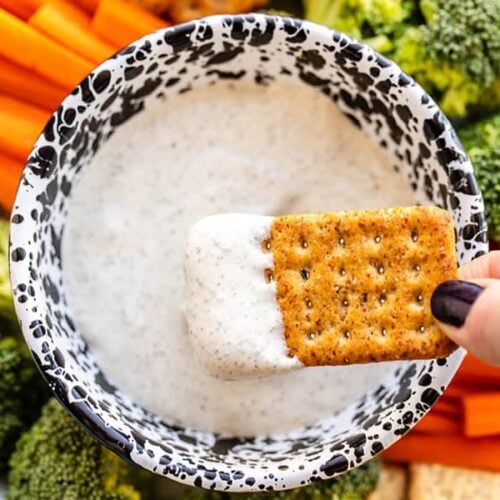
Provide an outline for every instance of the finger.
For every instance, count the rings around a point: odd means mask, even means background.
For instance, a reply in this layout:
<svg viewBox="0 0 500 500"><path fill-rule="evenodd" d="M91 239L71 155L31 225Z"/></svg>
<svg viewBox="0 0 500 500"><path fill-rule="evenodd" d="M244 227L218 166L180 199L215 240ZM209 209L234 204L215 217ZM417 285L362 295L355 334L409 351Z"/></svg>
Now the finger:
<svg viewBox="0 0 500 500"><path fill-rule="evenodd" d="M493 364L500 365L500 281L491 281L485 289L475 284L456 280L452 280L444 283L437 288L432 297L431 302L432 311L444 332L458 344L464 347L473 354L484 361Z"/></svg>
<svg viewBox="0 0 500 500"><path fill-rule="evenodd" d="M489 278L500 279L500 251L493 251L480 257L461 267L459 271L459 277L464 280L469 281L481 278Z"/></svg>

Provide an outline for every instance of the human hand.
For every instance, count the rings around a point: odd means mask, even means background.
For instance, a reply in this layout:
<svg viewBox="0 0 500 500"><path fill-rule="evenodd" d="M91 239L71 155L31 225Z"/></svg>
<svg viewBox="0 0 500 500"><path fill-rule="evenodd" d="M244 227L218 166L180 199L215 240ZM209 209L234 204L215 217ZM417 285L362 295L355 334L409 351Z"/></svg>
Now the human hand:
<svg viewBox="0 0 500 500"><path fill-rule="evenodd" d="M500 366L500 251L493 251L464 266L459 270L459 280L451 280L443 283L436 288L431 299L431 307L433 315L438 321L443 331L454 341L465 348L475 356L488 363Z"/></svg>

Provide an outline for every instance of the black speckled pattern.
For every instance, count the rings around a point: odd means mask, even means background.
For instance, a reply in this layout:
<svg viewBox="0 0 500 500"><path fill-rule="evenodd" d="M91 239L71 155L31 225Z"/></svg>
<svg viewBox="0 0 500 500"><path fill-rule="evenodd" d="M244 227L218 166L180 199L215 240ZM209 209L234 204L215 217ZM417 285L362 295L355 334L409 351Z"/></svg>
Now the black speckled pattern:
<svg viewBox="0 0 500 500"><path fill-rule="evenodd" d="M37 363L59 400L99 439L118 454L154 472L188 484L221 490L254 491L290 488L337 475L371 458L408 431L439 397L464 356L460 350L446 360L407 363L404 368L389 371L385 382L354 404L312 426L280 435L225 440L217 435L170 425L137 405L107 381L75 327L66 303L60 246L73 185L102 144L128 119L172 95L224 80L242 79L266 86L277 80L302 82L325 94L356 124L393 156L395 165L405 173L420 202L446 207L454 216L459 262L464 263L488 250L482 200L469 163L450 124L422 89L390 62L353 39L309 23L285 18L250 15L232 17L215 17L163 30L140 39L100 66L77 87L52 117L28 159L13 212L11 235L11 273L17 311L25 337Z"/></svg>

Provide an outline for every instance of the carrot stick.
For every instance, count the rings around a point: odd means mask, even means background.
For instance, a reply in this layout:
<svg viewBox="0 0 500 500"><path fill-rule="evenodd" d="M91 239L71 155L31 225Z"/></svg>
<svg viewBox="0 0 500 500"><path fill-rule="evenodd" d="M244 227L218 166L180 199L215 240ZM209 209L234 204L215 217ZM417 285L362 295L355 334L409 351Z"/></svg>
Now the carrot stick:
<svg viewBox="0 0 500 500"><path fill-rule="evenodd" d="M49 81L44 78L10 62L0 57L0 91L11 96L30 102L51 111L55 110L58 106L63 98L70 92L71 87L63 88Z"/></svg>
<svg viewBox="0 0 500 500"><path fill-rule="evenodd" d="M44 5L51 5L57 9L65 18L69 19L80 26L88 28L90 25L90 16L84 11L77 6L70 2L66 0L42 0Z"/></svg>
<svg viewBox="0 0 500 500"><path fill-rule="evenodd" d="M116 51L113 47L100 40L97 36L69 18L56 4L47 3L39 8L29 20L29 24L61 44L84 57L96 63L100 63L115 53Z"/></svg>
<svg viewBox="0 0 500 500"><path fill-rule="evenodd" d="M455 377L454 381L465 384L473 384L490 387L491 389L496 388L500 389L500 367L494 367L486 364L478 360L469 354L468 353Z"/></svg>
<svg viewBox="0 0 500 500"><path fill-rule="evenodd" d="M436 414L453 417L459 417L462 413L462 406L458 400L451 398L447 398L446 392L433 406L430 412L432 414Z"/></svg>
<svg viewBox="0 0 500 500"><path fill-rule="evenodd" d="M490 435L500 434L500 392L489 392L491 393L472 394L468 395L463 398L465 431L466 436L471 437L492 436Z"/></svg>
<svg viewBox="0 0 500 500"><path fill-rule="evenodd" d="M410 433L385 451L381 456L388 461L403 463L415 462L428 463L438 463L453 466L500 471L500 437L490 438L467 438L459 436L445 436Z"/></svg>
<svg viewBox="0 0 500 500"><path fill-rule="evenodd" d="M91 25L93 31L102 38L116 47L120 48L149 33L156 30L168 26L167 22L137 5L125 0L101 0L99 3L93 19Z"/></svg>
<svg viewBox="0 0 500 500"><path fill-rule="evenodd" d="M48 78L64 87L72 87L84 78L93 68L93 64L50 39L50 38L40 33L31 26L4 10L0 8L0 55L7 59Z"/></svg>
<svg viewBox="0 0 500 500"><path fill-rule="evenodd" d="M460 435L462 431L461 417L458 416L452 417L431 412L418 422L418 424L414 427L413 432L429 434L448 435Z"/></svg>
<svg viewBox="0 0 500 500"><path fill-rule="evenodd" d="M41 0L0 0L0 7L8 11L12 14L26 21L35 11L39 6L41 4Z"/></svg>
<svg viewBox="0 0 500 500"><path fill-rule="evenodd" d="M76 4L78 4L82 9L91 14L93 14L97 8L100 0L74 0Z"/></svg>
<svg viewBox="0 0 500 500"><path fill-rule="evenodd" d="M23 167L23 163L19 161L0 153L0 206L4 208L9 213L12 209L18 185Z"/></svg>
<svg viewBox="0 0 500 500"><path fill-rule="evenodd" d="M454 380L446 390L444 394L445 394L448 399L457 401L461 401L462 398L471 393L480 392L485 389L479 385L465 385Z"/></svg>
<svg viewBox="0 0 500 500"><path fill-rule="evenodd" d="M0 94L0 150L17 159L23 162L25 161L39 135L50 116L50 113L38 107L29 104L8 96Z"/></svg>

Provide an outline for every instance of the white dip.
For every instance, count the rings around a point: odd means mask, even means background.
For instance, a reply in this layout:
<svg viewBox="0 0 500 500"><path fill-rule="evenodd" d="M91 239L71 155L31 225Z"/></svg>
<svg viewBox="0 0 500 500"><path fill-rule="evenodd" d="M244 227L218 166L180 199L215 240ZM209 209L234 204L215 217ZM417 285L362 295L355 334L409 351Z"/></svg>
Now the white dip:
<svg viewBox="0 0 500 500"><path fill-rule="evenodd" d="M185 263L186 313L192 345L198 360L211 375L228 380L256 378L303 367L297 359L289 357L284 336L284 328L276 295L276 283L265 281L265 270L274 268L273 254L262 252L262 242L269 238L273 217L245 214L224 214L205 217L192 227L187 238Z"/></svg>
<svg viewBox="0 0 500 500"><path fill-rule="evenodd" d="M183 261L185 240L190 226L206 215L225 212L275 215L279 214L373 208L414 204L415 200L405 180L393 172L393 163L340 113L326 97L305 86L253 87L242 83L233 88L222 86L189 92L152 107L124 124L99 152L74 191L63 247L68 298L77 324L109 379L141 404L172 422L221 433L247 435L285 430L313 422L352 401L382 377L388 365L380 364L349 367L311 368L251 381L226 382L209 376L195 358L188 338L184 312Z"/></svg>

